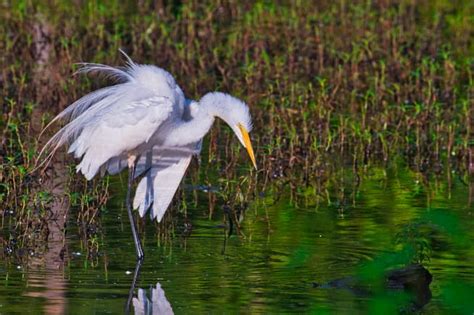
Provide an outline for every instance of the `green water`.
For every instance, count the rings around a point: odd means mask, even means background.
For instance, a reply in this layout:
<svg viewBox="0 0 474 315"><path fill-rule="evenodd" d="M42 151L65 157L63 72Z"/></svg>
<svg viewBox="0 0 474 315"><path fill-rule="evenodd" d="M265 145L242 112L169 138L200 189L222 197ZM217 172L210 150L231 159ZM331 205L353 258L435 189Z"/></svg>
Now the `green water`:
<svg viewBox="0 0 474 315"><path fill-rule="evenodd" d="M409 305L410 295L401 291L380 288L361 294L347 288L314 287L313 282L322 283L351 276L376 277L387 267L399 268L418 256L434 278L430 286L432 298L418 311L428 314L472 314L474 310L474 229L472 198L472 188L454 174L450 180L446 177L424 181L420 175L404 168L386 170L375 168L363 175L358 187L351 181L337 188L329 188L324 201L317 204L310 195L295 206L285 194L274 204L270 204L270 196L263 195L251 203L242 224L242 236L232 235L226 242L222 211L218 205L211 220L208 216L207 194L201 191L199 207L188 206L188 222L192 224L191 234L184 233L184 214L177 214L176 226L169 240L158 244L154 226L148 223L146 227L145 258L133 295L137 296L139 287L151 298L151 288L159 284L174 313L295 313L382 314L398 313ZM64 267L46 269L42 266L19 266L7 261L0 266L0 314L49 313L96 314L111 314L122 313L128 297L135 267L134 248L125 210L120 206L124 194L116 189L106 212L102 214L102 232L99 240L100 254L97 259L86 259L87 251L81 248L76 227L71 222L67 235L68 258Z"/></svg>

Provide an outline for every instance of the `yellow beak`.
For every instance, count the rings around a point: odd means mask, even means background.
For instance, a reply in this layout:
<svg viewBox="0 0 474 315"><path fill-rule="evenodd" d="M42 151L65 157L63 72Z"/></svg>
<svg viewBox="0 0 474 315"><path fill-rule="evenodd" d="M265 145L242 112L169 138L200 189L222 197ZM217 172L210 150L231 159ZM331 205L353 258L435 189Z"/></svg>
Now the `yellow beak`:
<svg viewBox="0 0 474 315"><path fill-rule="evenodd" d="M241 132L245 146L252 162L256 170L257 170L257 166L255 158L253 149L251 143L249 135L247 130L240 124L238 124L238 126Z"/></svg>

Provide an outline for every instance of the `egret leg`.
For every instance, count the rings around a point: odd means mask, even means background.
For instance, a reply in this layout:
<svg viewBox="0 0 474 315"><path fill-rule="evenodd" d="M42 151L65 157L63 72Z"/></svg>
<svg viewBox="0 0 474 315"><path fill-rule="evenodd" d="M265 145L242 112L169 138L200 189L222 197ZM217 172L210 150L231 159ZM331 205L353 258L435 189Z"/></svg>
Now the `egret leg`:
<svg viewBox="0 0 474 315"><path fill-rule="evenodd" d="M129 291L129 295L125 306L125 314L129 314L130 312L130 308L132 304L133 296L135 289L137 281L139 277L140 270L143 260L139 259L136 264L133 280Z"/></svg>
<svg viewBox="0 0 474 315"><path fill-rule="evenodd" d="M134 241L136 250L137 258L138 260L142 260L144 257L144 255L137 229L132 210L131 201L130 199L135 170L135 166L136 156L131 154L128 159L129 174L128 181L128 186L126 198L127 209L130 222Z"/></svg>

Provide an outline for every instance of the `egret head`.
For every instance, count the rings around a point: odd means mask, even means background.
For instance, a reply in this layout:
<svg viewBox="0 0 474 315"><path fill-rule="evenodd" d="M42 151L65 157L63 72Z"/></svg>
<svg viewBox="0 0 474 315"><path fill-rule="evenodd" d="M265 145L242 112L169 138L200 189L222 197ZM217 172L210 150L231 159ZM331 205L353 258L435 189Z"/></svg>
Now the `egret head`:
<svg viewBox="0 0 474 315"><path fill-rule="evenodd" d="M248 105L236 98L228 94L217 92L207 93L201 100L200 103L207 104L209 113L213 116L218 117L225 121L232 129L241 143L246 149L256 170L257 168L256 161L249 135L249 133L252 129L252 123Z"/></svg>

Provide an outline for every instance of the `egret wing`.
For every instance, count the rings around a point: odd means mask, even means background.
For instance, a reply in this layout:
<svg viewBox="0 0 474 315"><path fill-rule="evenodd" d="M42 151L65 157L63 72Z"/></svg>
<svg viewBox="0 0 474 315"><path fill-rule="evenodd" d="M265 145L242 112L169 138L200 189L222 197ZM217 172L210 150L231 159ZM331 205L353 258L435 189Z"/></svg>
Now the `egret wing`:
<svg viewBox="0 0 474 315"><path fill-rule="evenodd" d="M127 156L123 154L123 155L114 157L109 160L103 167L102 175L107 171L110 175L114 175L119 173L128 166L127 161ZM153 149L149 149L141 153L136 164L135 170L135 174L134 179L140 177L143 173L151 168L152 159L153 153ZM186 99L182 118L186 121L190 120L195 116L198 109L197 104L194 100ZM195 149L198 154L201 150L202 140L198 142L197 141Z"/></svg>
<svg viewBox="0 0 474 315"><path fill-rule="evenodd" d="M136 190L133 205L134 209L138 209L141 216L144 216L148 209L151 207L150 215L152 219L156 218L159 223L172 200L190 162L193 155L200 153L197 150L199 144L195 143L188 146L182 147L162 148L164 147L154 147L152 153L147 155L143 162L143 166L150 165L149 169L145 171L143 178L140 181Z"/></svg>
<svg viewBox="0 0 474 315"><path fill-rule="evenodd" d="M40 165L47 162L60 146L71 143L70 152L83 159L77 169L90 179L96 174L100 167L104 170L109 168L109 162L118 162L114 165L110 164L110 171L115 172L122 168L123 155L140 145L147 142L164 121L174 114L181 116L184 104L184 95L172 76L166 71L155 66L135 64L127 55L127 67L119 68L98 64L83 64L78 73L97 72L114 78L121 83L92 92L76 101L56 117L52 122L63 119L71 119L68 123L48 141L39 154L41 158L44 152L51 151Z"/></svg>
<svg viewBox="0 0 474 315"><path fill-rule="evenodd" d="M87 179L93 178L101 166L112 158L120 156L125 152L131 151L140 145L147 142L165 120L171 116L174 104L167 97L153 96L148 98L128 103L124 102L121 106L116 106L113 110L103 111L93 117L89 123L85 125L80 133L70 147L68 153L74 153L76 158L82 157L82 161L77 167L77 172L82 172Z"/></svg>

